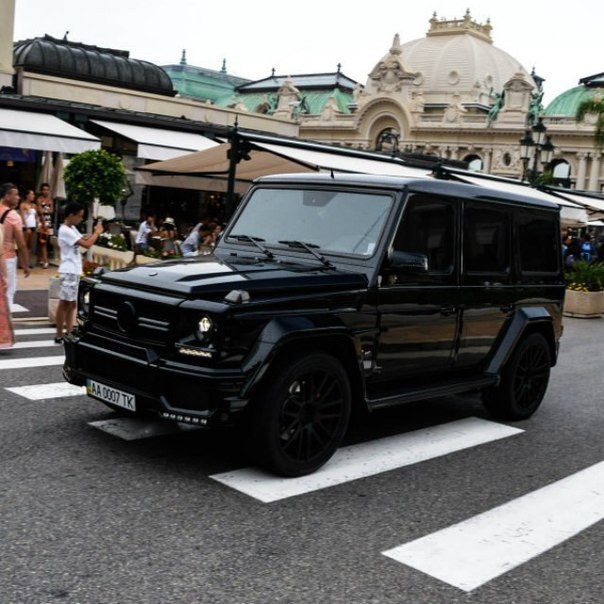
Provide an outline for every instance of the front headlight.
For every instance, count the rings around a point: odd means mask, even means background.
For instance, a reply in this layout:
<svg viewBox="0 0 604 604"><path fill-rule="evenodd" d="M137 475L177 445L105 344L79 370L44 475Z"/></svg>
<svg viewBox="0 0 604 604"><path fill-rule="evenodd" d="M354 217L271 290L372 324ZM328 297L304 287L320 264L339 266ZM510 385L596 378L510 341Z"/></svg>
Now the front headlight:
<svg viewBox="0 0 604 604"><path fill-rule="evenodd" d="M78 317L83 319L87 318L89 314L90 306L91 289L87 286L81 285L79 289L78 296Z"/></svg>
<svg viewBox="0 0 604 604"><path fill-rule="evenodd" d="M208 344L212 336L216 332L216 327L212 318L204 314L198 321L197 326L196 337L204 344Z"/></svg>

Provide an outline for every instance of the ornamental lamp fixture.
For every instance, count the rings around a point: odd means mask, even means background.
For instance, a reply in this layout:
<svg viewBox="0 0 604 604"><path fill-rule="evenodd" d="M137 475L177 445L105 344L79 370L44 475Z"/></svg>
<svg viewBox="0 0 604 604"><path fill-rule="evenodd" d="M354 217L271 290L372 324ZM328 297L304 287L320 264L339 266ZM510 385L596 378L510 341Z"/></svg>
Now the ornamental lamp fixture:
<svg viewBox="0 0 604 604"><path fill-rule="evenodd" d="M520 148L520 155L523 165L522 181L528 181L532 187L542 182L544 173L548 172L550 167L555 147L551 140L551 136L547 134L547 128L543 122L542 117L539 117L537 122L530 130L526 130L524 136L519 140Z"/></svg>

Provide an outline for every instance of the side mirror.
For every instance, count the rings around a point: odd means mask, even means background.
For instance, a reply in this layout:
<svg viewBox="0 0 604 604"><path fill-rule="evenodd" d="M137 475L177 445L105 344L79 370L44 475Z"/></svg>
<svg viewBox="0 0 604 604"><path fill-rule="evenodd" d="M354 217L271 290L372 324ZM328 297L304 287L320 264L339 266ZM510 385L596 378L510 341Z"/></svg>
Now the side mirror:
<svg viewBox="0 0 604 604"><path fill-rule="evenodd" d="M428 272L428 257L424 254L416 252L396 251L390 251L389 258L390 267L404 273L413 274L422 274Z"/></svg>

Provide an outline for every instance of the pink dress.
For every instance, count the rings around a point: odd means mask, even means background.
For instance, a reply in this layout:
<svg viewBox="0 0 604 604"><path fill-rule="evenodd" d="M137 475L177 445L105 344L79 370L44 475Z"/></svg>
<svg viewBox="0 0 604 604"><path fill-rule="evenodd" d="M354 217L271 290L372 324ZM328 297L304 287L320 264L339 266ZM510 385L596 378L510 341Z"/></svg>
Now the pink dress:
<svg viewBox="0 0 604 604"><path fill-rule="evenodd" d="M14 344L14 333L11 318L7 294L8 290L8 286L5 269L0 268L0 349L11 348ZM3 237L2 230L0 227L0 264L4 263L4 259L2 249Z"/></svg>

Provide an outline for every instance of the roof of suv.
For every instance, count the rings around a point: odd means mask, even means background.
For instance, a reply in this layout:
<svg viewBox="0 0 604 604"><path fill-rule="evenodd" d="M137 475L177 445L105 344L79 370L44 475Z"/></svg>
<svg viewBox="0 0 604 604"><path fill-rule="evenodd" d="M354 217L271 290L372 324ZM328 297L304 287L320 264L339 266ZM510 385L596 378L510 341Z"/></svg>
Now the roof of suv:
<svg viewBox="0 0 604 604"><path fill-rule="evenodd" d="M498 190L485 186L461 183L450 180L431 178L400 177L381 175L337 173L329 173L283 174L264 176L257 179L254 183L261 184L286 184L323 185L366 186L399 190L407 188L416 192L420 192L445 195L449 196L454 195L468 199L483 200L497 200L550 209L559 210L557 203L521 194L515 194Z"/></svg>

